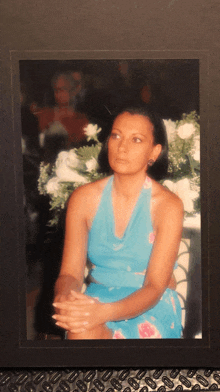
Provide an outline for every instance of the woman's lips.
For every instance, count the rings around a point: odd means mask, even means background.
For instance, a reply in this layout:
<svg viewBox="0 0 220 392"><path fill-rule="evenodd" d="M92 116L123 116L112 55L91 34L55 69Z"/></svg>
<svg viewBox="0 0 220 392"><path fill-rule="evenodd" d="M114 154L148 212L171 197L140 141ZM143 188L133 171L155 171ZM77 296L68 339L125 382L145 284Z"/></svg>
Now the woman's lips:
<svg viewBox="0 0 220 392"><path fill-rule="evenodd" d="M116 162L121 163L127 163L128 162L127 159L121 158L116 158Z"/></svg>

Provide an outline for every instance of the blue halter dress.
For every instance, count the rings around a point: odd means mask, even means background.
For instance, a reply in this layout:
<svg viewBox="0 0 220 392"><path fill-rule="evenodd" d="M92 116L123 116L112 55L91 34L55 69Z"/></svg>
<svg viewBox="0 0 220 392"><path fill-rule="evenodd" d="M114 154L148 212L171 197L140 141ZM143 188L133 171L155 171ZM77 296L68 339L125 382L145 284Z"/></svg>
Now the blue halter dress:
<svg viewBox="0 0 220 392"><path fill-rule="evenodd" d="M152 181L147 176L127 227L122 238L115 237L115 227L112 200L112 193L113 175L108 181L103 191L100 203L89 234L88 243L88 257L92 264L92 268L90 272L92 279L92 283L88 286L85 294L95 298L104 303L114 302L122 299L142 287L144 280L154 241L154 234L151 221L150 208ZM113 335L113 339L134 339L177 338L181 338L181 309L178 297L176 292L167 288L157 304L152 308L138 316L127 320L107 322L106 324L112 331Z"/></svg>

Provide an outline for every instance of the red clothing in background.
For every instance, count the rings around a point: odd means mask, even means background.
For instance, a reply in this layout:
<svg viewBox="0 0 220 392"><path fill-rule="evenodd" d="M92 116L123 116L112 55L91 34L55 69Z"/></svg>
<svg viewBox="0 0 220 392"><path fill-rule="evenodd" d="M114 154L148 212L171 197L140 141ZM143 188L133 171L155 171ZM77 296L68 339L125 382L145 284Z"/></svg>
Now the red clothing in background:
<svg viewBox="0 0 220 392"><path fill-rule="evenodd" d="M69 139L68 142L69 144L73 143L77 143L85 139L85 134L83 129L87 126L89 122L85 115L81 113L76 113L70 109L65 109L59 110L52 108L45 108L47 107L36 110L34 114L36 115L38 119L40 132L42 132L49 128L51 124L55 121L59 121L67 131Z"/></svg>

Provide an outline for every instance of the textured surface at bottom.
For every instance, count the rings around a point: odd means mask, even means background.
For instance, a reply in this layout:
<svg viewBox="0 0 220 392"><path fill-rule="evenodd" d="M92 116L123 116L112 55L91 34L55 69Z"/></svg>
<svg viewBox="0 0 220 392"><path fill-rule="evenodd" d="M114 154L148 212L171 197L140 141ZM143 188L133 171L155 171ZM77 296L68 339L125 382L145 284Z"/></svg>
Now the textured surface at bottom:
<svg viewBox="0 0 220 392"><path fill-rule="evenodd" d="M220 370L212 369L148 369L144 368L138 369L116 369L110 368L106 369L69 369L46 369L4 370L0 372L0 392L114 392L118 391L125 392L148 392L152 391L159 392L173 391L177 392L184 391L220 391Z"/></svg>

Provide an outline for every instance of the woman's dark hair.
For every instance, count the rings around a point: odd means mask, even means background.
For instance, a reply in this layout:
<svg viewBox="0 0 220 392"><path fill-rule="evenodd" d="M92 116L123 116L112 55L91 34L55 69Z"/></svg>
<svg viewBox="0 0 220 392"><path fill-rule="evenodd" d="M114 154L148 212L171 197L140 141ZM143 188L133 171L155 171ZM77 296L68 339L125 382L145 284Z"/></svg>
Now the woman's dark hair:
<svg viewBox="0 0 220 392"><path fill-rule="evenodd" d="M160 144L162 146L162 150L158 158L151 167L149 165L147 172L150 177L156 180L161 180L167 176L168 164L168 144L166 131L162 120L158 114L149 105L143 104L138 104L118 109L120 110L113 114L111 120L108 125L104 131L105 137L103 141L103 147L99 157L100 171L103 171L107 173L111 173L111 169L108 163L108 141L114 121L120 115L124 113L128 113L134 115L141 115L149 119L153 126L153 131L154 145Z"/></svg>

